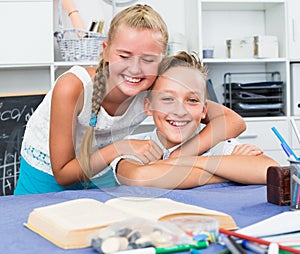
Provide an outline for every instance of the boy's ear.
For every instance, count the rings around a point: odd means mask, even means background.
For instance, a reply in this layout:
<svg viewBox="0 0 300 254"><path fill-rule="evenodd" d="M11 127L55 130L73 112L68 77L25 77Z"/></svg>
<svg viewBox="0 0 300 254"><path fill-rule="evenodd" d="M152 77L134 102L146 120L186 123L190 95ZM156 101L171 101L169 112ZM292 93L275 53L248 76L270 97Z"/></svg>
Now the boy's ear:
<svg viewBox="0 0 300 254"><path fill-rule="evenodd" d="M152 116L151 104L151 100L150 102L149 98L145 98L144 101L144 110L147 116Z"/></svg>
<svg viewBox="0 0 300 254"><path fill-rule="evenodd" d="M200 118L205 119L207 112L207 101L205 101L202 111L202 117Z"/></svg>

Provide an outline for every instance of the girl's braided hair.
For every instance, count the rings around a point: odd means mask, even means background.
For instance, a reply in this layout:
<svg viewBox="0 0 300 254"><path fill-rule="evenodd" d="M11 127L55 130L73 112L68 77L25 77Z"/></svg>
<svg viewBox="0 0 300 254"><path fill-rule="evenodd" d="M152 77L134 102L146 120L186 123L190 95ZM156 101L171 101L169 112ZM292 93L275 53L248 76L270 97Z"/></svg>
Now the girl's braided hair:
<svg viewBox="0 0 300 254"><path fill-rule="evenodd" d="M107 50L108 50L116 34L118 28L122 25L132 28L139 29L147 29L157 31L162 35L155 38L162 46L163 51L162 54L166 54L168 41L168 32L167 27L161 16L149 6L147 5L136 4L121 11L113 18L110 24L110 27L107 38ZM90 125L87 130L83 138L80 149L80 154L79 158L86 182L92 177L94 171L91 167L90 162L90 156L92 152L94 132L94 128L97 122L97 116L106 92L106 83L109 76L109 63L102 58L98 65L94 79L93 88L92 105Z"/></svg>

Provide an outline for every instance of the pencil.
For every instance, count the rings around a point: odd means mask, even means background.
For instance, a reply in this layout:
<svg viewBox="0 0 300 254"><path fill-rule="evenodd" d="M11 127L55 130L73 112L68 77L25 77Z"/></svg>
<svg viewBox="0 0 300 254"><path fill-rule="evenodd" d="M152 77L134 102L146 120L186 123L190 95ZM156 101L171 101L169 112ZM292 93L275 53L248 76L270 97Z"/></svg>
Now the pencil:
<svg viewBox="0 0 300 254"><path fill-rule="evenodd" d="M234 231L227 230L222 228L219 228L219 232L225 234L229 236L231 236L246 240L256 243L264 245L269 246L272 242L267 241L262 239L250 236L238 233ZM296 254L300 254L300 250L295 249L287 246L285 246L278 244L280 250L282 250L290 252Z"/></svg>

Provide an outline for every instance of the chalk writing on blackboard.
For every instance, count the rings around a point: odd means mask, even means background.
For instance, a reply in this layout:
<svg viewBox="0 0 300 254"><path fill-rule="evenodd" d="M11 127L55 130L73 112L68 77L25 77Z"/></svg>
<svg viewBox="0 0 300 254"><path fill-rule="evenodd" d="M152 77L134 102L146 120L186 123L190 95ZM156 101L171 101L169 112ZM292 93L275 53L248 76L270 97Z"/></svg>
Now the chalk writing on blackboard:
<svg viewBox="0 0 300 254"><path fill-rule="evenodd" d="M20 159L20 151L24 133L28 120L42 100L46 94L35 94L33 95L12 96L0 97L0 185L0 195L11 195L16 185L19 173Z"/></svg>

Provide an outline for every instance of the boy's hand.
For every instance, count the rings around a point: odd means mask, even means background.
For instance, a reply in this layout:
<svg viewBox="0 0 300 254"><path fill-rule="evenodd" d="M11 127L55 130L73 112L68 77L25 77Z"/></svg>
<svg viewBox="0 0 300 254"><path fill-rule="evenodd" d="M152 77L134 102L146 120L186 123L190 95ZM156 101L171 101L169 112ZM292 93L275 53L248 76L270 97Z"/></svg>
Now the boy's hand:
<svg viewBox="0 0 300 254"><path fill-rule="evenodd" d="M263 153L263 151L259 148L253 145L245 144L238 144L240 145L236 145L232 153L232 155L246 155L255 156L262 155Z"/></svg>

